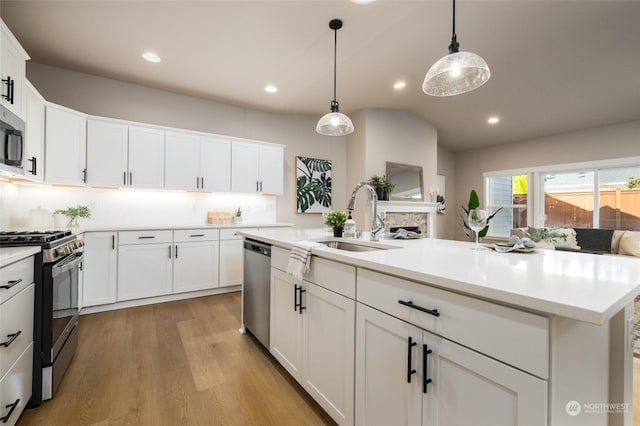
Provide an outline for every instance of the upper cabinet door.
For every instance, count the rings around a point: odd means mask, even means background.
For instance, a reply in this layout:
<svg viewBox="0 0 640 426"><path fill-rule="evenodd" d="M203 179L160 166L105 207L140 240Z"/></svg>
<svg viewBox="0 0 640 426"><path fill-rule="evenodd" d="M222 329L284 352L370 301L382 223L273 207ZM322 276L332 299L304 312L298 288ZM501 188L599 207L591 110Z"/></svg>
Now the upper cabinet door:
<svg viewBox="0 0 640 426"><path fill-rule="evenodd" d="M276 146L262 145L260 149L260 192L267 194L283 194L283 169L284 151L282 147Z"/></svg>
<svg viewBox="0 0 640 426"><path fill-rule="evenodd" d="M45 125L45 101L33 86L27 83L26 88L26 102L27 116L25 134L26 145L25 150L25 156L26 160L25 167L25 177L29 178L36 181L42 181L44 178L44 147Z"/></svg>
<svg viewBox="0 0 640 426"><path fill-rule="evenodd" d="M113 187L121 187L127 185L127 158L128 136L128 125L113 122L91 119L87 120L87 184L92 186Z"/></svg>
<svg viewBox="0 0 640 426"><path fill-rule="evenodd" d="M231 184L232 192L236 192L253 193L260 192L259 185L260 145L246 142L233 141L232 146L232 179Z"/></svg>
<svg viewBox="0 0 640 426"><path fill-rule="evenodd" d="M0 101L5 107L24 120L26 120L25 72L26 68L26 62L29 58L28 54L23 49L5 24L0 21L1 29L0 55L1 93Z"/></svg>
<svg viewBox="0 0 640 426"><path fill-rule="evenodd" d="M85 186L86 164L86 115L66 108L50 104L46 106L45 157L45 182L81 186Z"/></svg>
<svg viewBox="0 0 640 426"><path fill-rule="evenodd" d="M200 166L201 190L212 192L229 192L231 189L231 141L227 139L221 139L210 137L201 137L200 154Z"/></svg>
<svg viewBox="0 0 640 426"><path fill-rule="evenodd" d="M165 188L170 189L196 190L201 189L200 178L200 160L199 156L200 146L199 136L195 134L167 131L165 136L166 140L165 177Z"/></svg>
<svg viewBox="0 0 640 426"><path fill-rule="evenodd" d="M164 186L164 140L165 134L164 130L148 127L129 126L129 155L128 160L129 178L128 185L141 188L155 188L162 189Z"/></svg>

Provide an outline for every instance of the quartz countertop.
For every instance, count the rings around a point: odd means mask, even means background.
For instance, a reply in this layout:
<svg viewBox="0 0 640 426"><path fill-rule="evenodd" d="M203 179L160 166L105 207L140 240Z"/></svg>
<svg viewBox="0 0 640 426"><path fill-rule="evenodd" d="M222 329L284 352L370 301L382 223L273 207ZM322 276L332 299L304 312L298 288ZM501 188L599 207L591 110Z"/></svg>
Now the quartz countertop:
<svg viewBox="0 0 640 426"><path fill-rule="evenodd" d="M117 225L79 227L73 230L75 234L81 234L85 232L104 232L125 231L148 230L174 230L197 229L226 229L249 228L270 228L291 227L293 224L283 223L233 223L231 224L217 224L173 225L169 224L165 225L150 225L146 224L138 225L125 225L121 226Z"/></svg>
<svg viewBox="0 0 640 426"><path fill-rule="evenodd" d="M29 257L41 251L41 248L38 246L25 246L21 247L0 247L0 267L3 267L13 263Z"/></svg>
<svg viewBox="0 0 640 426"><path fill-rule="evenodd" d="M473 251L474 243L426 238L414 240L380 240L380 244L397 247L392 249L364 252L352 252L324 247L312 249L313 255L457 292L540 313L562 316L596 324L603 324L640 294L640 259L634 257L598 255L547 250L539 250L529 253L498 253L489 249ZM238 231L240 235L262 241L288 250L294 242L301 240L334 239L325 229L319 230L290 228ZM368 241L366 232L363 242Z"/></svg>

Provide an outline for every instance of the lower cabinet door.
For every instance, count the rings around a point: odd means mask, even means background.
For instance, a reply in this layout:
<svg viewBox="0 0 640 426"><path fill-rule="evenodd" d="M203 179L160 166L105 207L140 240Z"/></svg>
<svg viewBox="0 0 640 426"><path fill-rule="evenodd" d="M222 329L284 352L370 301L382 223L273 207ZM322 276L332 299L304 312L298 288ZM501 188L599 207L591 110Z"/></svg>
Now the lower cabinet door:
<svg viewBox="0 0 640 426"><path fill-rule="evenodd" d="M295 309L296 294L295 287L296 283L295 278L275 268L271 268L270 337L270 352L291 375L299 382L301 381L302 347L302 316L299 311Z"/></svg>
<svg viewBox="0 0 640 426"><path fill-rule="evenodd" d="M224 287L243 284L243 239L233 239L231 240L220 240L220 287Z"/></svg>
<svg viewBox="0 0 640 426"><path fill-rule="evenodd" d="M422 363L424 368L421 378L431 379L431 383L425 384L422 390L423 400L423 425L436 425L539 426L547 425L547 382L478 353L425 331L423 337L423 345L420 349L421 356L426 356L426 363Z"/></svg>
<svg viewBox="0 0 640 426"><path fill-rule="evenodd" d="M0 381L0 417L3 425L15 425L32 394L33 351L33 343L32 341L8 372Z"/></svg>
<svg viewBox="0 0 640 426"><path fill-rule="evenodd" d="M118 301L165 295L172 293L172 268L173 244L142 244L140 245L120 245L118 251Z"/></svg>
<svg viewBox="0 0 640 426"><path fill-rule="evenodd" d="M356 311L356 393L355 417L357 425L392 425L396 426L407 425L420 425L422 421L422 398L420 361L419 356L422 345L422 330L418 328L374 309L358 303Z"/></svg>
<svg viewBox="0 0 640 426"><path fill-rule="evenodd" d="M176 293L214 288L218 287L218 241L203 241L201 242L191 242L179 243L175 245L175 251L173 267L173 292Z"/></svg>
<svg viewBox="0 0 640 426"><path fill-rule="evenodd" d="M305 389L332 418L340 425L351 425L354 421L354 379L355 301L306 281L302 284L306 291L302 294L303 318L302 343L302 384Z"/></svg>
<svg viewBox="0 0 640 426"><path fill-rule="evenodd" d="M112 303L116 303L117 276L118 266L117 249L118 245L116 232L90 232L84 234L83 287L83 292L82 296L83 306L92 306Z"/></svg>

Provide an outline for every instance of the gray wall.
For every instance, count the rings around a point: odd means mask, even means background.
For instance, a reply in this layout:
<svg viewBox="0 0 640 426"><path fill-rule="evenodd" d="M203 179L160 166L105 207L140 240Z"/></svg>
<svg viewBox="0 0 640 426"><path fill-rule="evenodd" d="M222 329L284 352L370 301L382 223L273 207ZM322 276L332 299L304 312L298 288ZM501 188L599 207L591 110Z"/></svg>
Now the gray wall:
<svg viewBox="0 0 640 426"><path fill-rule="evenodd" d="M471 190L476 189L484 205L483 172L562 164L640 156L640 120L613 125L565 133L543 138L460 152L455 155L455 172L456 176L455 195L458 206L467 202ZM465 239L458 225L457 238ZM451 207L447 201L447 210ZM449 200L449 190L447 194Z"/></svg>
<svg viewBox="0 0 640 426"><path fill-rule="evenodd" d="M88 114L213 133L217 134L258 140L286 145L285 160L284 195L277 197L277 219L281 222L289 222L301 227L321 227L321 217L317 214L296 214L295 185L295 156L306 156L331 160L333 167L333 209L346 209L346 137L328 137L317 134L315 128L319 117L302 115L274 114L247 109L201 99L45 65L28 62L27 77L47 100Z"/></svg>
<svg viewBox="0 0 640 426"><path fill-rule="evenodd" d="M438 145L437 154L437 174L445 176L445 189L444 187L446 209L444 214L438 215L436 220L437 234L438 238L445 239L456 239L456 230L458 226L459 210L459 204L456 198L456 194L455 190L456 184L456 172L455 153L445 147Z"/></svg>

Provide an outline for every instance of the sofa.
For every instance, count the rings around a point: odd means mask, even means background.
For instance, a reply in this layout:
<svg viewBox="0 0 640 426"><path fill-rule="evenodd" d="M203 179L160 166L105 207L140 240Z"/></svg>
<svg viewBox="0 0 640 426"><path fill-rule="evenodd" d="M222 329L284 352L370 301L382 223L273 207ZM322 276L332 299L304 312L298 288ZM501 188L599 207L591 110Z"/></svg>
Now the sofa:
<svg viewBox="0 0 640 426"><path fill-rule="evenodd" d="M557 250L596 254L606 254L623 255L640 257L640 231L629 231L608 229L586 228L555 228L552 230L562 233L567 234L567 240L558 239L547 246L542 248L548 248ZM527 233L536 230L533 228L513 228L510 235L516 235L521 238L525 237Z"/></svg>

